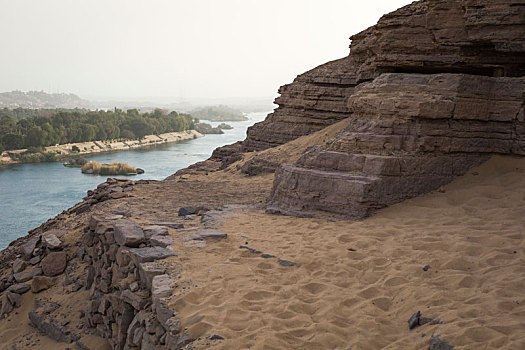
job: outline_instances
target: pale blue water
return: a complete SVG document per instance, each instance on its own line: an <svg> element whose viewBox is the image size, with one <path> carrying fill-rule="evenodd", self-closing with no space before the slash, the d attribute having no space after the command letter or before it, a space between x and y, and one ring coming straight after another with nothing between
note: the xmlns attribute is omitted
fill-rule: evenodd
<svg viewBox="0 0 525 350"><path fill-rule="evenodd" d="M4 248L14 239L26 235L28 230L32 229L80 201L86 195L86 191L94 188L100 183L105 181L106 177L82 174L78 168L68 168L59 163L38 163L6 166L0 166L0 249ZM198 139L185 141L180 143L173 143L135 150L107 153L85 157L89 160L95 160L100 163L126 162L133 166L145 169L145 174L128 177L135 180L142 179L150 179L161 180L181 169L199 161L207 159L215 148L223 145L230 144L245 138L247 128L255 123L264 119L268 113L249 113L250 120L241 122L227 122L235 128L231 130L224 130L225 134L219 135L207 135ZM210 123L216 125L221 123Z"/></svg>

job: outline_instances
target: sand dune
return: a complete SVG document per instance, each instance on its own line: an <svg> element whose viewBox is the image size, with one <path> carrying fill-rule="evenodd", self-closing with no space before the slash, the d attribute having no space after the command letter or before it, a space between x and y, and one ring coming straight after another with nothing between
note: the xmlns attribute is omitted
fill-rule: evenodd
<svg viewBox="0 0 525 350"><path fill-rule="evenodd" d="M204 249L186 248L185 258L180 260L182 274L177 293L170 299L191 336L204 338L194 343L194 348L250 349L427 349L431 334L439 334L460 349L525 349L525 240L525 160L507 157L495 157L487 163L437 192L407 201L383 210L373 217L360 222L337 221L271 216L259 210L245 210L225 219L223 230L229 234L229 240L210 244ZM443 320L443 324L427 325L409 331L407 321L419 309L425 317ZM281 258L300 263L302 267L282 267L273 258L265 259L238 247L246 245ZM226 340L209 341L203 337L218 334ZM425 272L422 267L428 264L431 268Z"/></svg>

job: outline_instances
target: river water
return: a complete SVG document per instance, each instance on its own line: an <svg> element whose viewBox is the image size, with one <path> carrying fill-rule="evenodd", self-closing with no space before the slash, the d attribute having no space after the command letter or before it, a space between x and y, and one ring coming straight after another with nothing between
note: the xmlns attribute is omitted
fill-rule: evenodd
<svg viewBox="0 0 525 350"><path fill-rule="evenodd" d="M79 168L68 168L59 163L35 163L0 166L0 249L4 248L14 239L26 235L28 230L32 229L82 200L88 190L94 188L100 183L105 181L106 176L88 175L81 173ZM223 145L230 144L245 138L247 128L266 117L267 112L247 114L249 121L235 122L226 122L234 128L220 135L207 135L202 138L132 150L99 154L85 157L89 160L94 160L100 163L125 162L145 170L144 174L127 177L134 180L143 179L161 180L181 169L199 161L207 159L215 148ZM215 126L221 123L216 123L205 121Z"/></svg>

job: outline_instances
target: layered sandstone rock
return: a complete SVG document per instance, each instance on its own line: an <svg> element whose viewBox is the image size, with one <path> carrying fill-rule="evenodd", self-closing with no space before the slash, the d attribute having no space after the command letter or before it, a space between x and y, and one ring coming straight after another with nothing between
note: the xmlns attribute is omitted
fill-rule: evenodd
<svg viewBox="0 0 525 350"><path fill-rule="evenodd" d="M433 75L388 73L376 78L373 82L361 85L349 100L349 104L354 111L351 124L336 135L327 145L309 150L294 164L283 165L276 171L270 206L271 210L294 214L319 210L337 213L355 219L366 217L374 210L435 189L484 161L491 153L525 155L525 131L524 114L525 78L496 78L459 74L441 74Z"/></svg>
<svg viewBox="0 0 525 350"><path fill-rule="evenodd" d="M297 77L294 82L279 89L280 96L274 102L280 106L266 120L249 128L246 140L242 142L241 151L246 152L274 147L304 135L312 133L349 116L353 109L346 102L358 84L371 80L386 72L431 73L463 73L490 76L525 76L525 4L520 0L496 0L488 1L466 0L427 0L413 3L382 17L378 24L352 37L350 56L324 64Z"/></svg>
<svg viewBox="0 0 525 350"><path fill-rule="evenodd" d="M349 68L347 59L341 59L327 63L297 77L292 84L282 86L279 90L280 96L274 102L280 106L262 122L256 124L248 129L246 140L242 142L240 150L244 152L262 150L280 145L300 137L322 129L347 117L351 114L346 102L348 96L352 95L355 83L346 77L353 71Z"/></svg>
<svg viewBox="0 0 525 350"><path fill-rule="evenodd" d="M525 76L525 2L509 0L475 1L427 0L413 3L381 18L378 24L352 37L351 51L347 58L321 66L297 78L295 82L281 91L280 106L265 122L249 131L244 150L277 145L276 135L282 135L287 121L295 125L288 136L308 132L307 123L312 123L309 106L327 106L326 113L333 107L333 112L350 119L350 125L325 145L311 148L294 164L282 165L276 173L269 209L273 211L303 215L318 210L341 214L354 219L363 218L377 209L437 188L482 162L491 154L525 154L523 108L525 101ZM327 94L319 87L311 94L313 84L338 86L340 94L337 105L328 106ZM287 112L289 105L302 106L309 108L294 109L294 114ZM346 101L342 109L340 101Z"/></svg>

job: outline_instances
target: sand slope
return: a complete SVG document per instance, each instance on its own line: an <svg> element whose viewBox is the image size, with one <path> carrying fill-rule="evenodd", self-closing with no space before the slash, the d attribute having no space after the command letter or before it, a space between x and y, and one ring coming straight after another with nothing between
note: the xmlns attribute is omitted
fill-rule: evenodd
<svg viewBox="0 0 525 350"><path fill-rule="evenodd" d="M491 161L463 177L446 187L444 193L436 192L395 205L362 222L330 221L267 215L259 210L246 210L226 219L222 229L229 234L228 240L210 244L204 249L187 249L180 262L182 274L177 293L171 300L189 334L196 337L219 334L225 341L200 340L194 344L197 348L246 349L427 349L431 333L440 334L459 349L525 349L525 160L507 157L494 157ZM278 266L276 259L264 259L238 247L243 244L303 265L299 268ZM444 324L422 326L410 331L407 324L409 317L419 309L425 317L440 318ZM431 268L426 272L421 269L427 263Z"/></svg>

